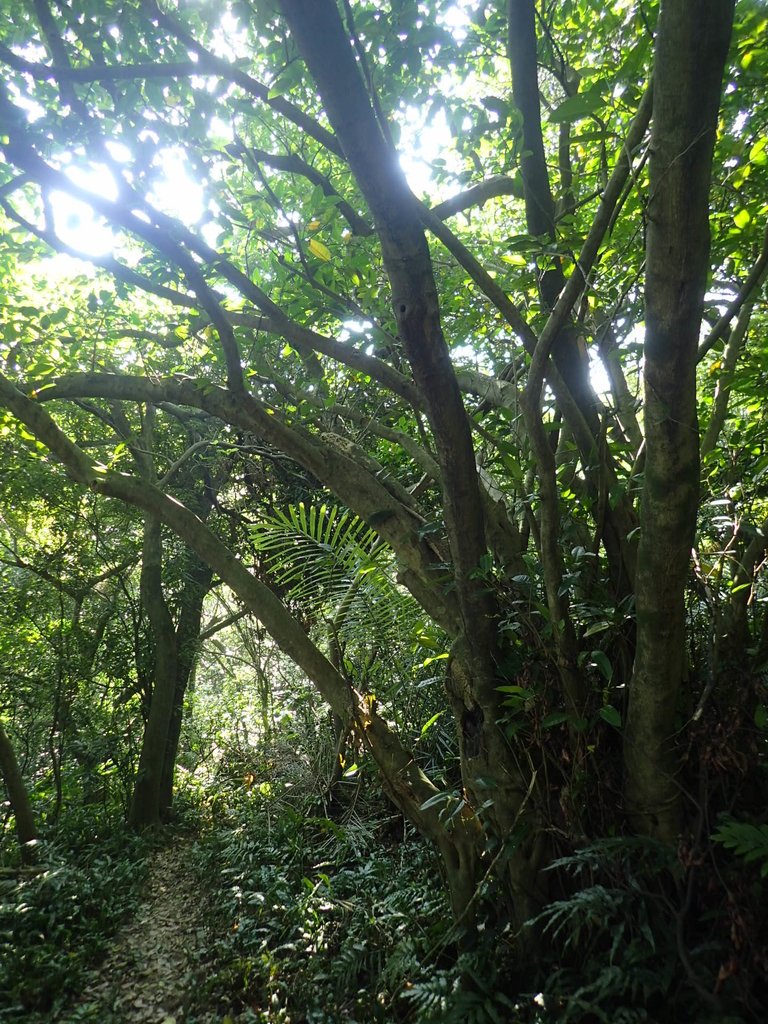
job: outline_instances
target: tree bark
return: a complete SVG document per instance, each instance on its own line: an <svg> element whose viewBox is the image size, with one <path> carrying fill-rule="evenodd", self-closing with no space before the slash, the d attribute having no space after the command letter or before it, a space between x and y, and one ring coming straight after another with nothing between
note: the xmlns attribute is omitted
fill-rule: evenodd
<svg viewBox="0 0 768 1024"><path fill-rule="evenodd" d="M25 784L20 771L13 746L0 720L0 770L14 815L22 865L28 865L35 862L34 845L38 837L34 816Z"/></svg>
<svg viewBox="0 0 768 1024"><path fill-rule="evenodd" d="M167 816L172 806L174 776L182 725L185 695L199 652L203 604L210 587L213 575L211 568L200 560L191 552L187 556L188 563L183 590L180 599L180 610L174 637L176 653L176 674L173 701L163 762L160 793L160 810L163 817Z"/></svg>
<svg viewBox="0 0 768 1024"><path fill-rule="evenodd" d="M164 765L176 690L178 665L175 630L172 617L165 601L162 586L162 542L160 517L150 512L145 512L145 519L141 574L141 600L150 625L153 648L153 683L149 715L146 724L135 785L128 817L129 824L138 830L158 826L161 822Z"/></svg>
<svg viewBox="0 0 768 1024"><path fill-rule="evenodd" d="M471 431L442 328L438 295L419 205L411 192L364 81L334 0L280 0L280 6L301 54L323 100L324 107L350 167L372 213L391 290L392 305L400 336L431 426L440 469L444 518L452 560L452 577L460 611L448 688L458 727L468 819L476 823L478 844L482 834L472 806L486 805L484 824L500 843L508 843L522 816L531 814L526 801L530 780L499 726L506 716L498 691L500 654L497 602L479 569L489 547ZM528 916L537 891L536 876L540 865L526 842L518 844L508 859L508 874L514 898L513 920L519 925ZM443 859L455 889L457 913L468 890L468 871L477 871L479 860L462 839L462 855Z"/></svg>
<svg viewBox="0 0 768 1024"><path fill-rule="evenodd" d="M684 598L696 521L699 479L699 438L696 407L697 347L709 261L708 199L723 70L730 37L734 0L666 0L661 9L656 45L646 264L645 408L646 455L636 587L637 649L630 691L624 749L626 775L625 798L628 817L636 831L673 843L680 825L680 799L674 738L678 730L677 710L685 663Z"/></svg>
<svg viewBox="0 0 768 1024"><path fill-rule="evenodd" d="M545 239L553 245L556 241L555 208L547 165L542 129L538 69L535 0L507 0L508 31L507 46L512 74L513 98L522 122L520 167L524 190L527 228L530 234ZM549 382L570 424L580 451L595 503L599 502L600 488L590 467L598 465L598 472L608 472L597 457L600 430L599 403L591 383L589 360L578 330L572 322L566 322L553 336L550 349L558 375L550 375ZM629 502L623 499L606 508L603 539L617 596L623 597L630 593L634 576L634 550L628 539L636 525ZM560 256L552 256L539 269L539 290L542 304L547 311L553 311L567 285ZM647 102L645 97L633 128L641 137L645 130ZM617 168L626 160L629 169L630 156L620 156Z"/></svg>

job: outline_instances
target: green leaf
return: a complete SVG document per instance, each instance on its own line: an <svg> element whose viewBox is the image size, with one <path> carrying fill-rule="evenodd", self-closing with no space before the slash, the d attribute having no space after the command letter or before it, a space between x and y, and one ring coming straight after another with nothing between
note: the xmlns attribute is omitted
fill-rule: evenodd
<svg viewBox="0 0 768 1024"><path fill-rule="evenodd" d="M443 803L447 803L455 798L452 793L444 792L439 792L429 798L420 805L420 810L426 810Z"/></svg>
<svg viewBox="0 0 768 1024"><path fill-rule="evenodd" d="M444 652L435 656L427 658L422 663L423 667L426 667L433 663L437 661L449 659L449 652Z"/></svg>
<svg viewBox="0 0 768 1024"><path fill-rule="evenodd" d="M570 717L568 712L562 711L554 711L547 715L542 721L542 728L550 728L561 724L568 721Z"/></svg>
<svg viewBox="0 0 768 1024"><path fill-rule="evenodd" d="M327 262L331 260L331 252L324 244L315 238L309 239L308 246L309 250L318 258L322 261Z"/></svg>
<svg viewBox="0 0 768 1024"><path fill-rule="evenodd" d="M597 650L591 651L591 660L590 664L596 667L609 683L613 674L613 669L609 659L603 651Z"/></svg>
<svg viewBox="0 0 768 1024"><path fill-rule="evenodd" d="M574 122L590 115L603 106L605 101L603 85L595 86L583 93L579 93L566 99L548 116L551 123Z"/></svg>
<svg viewBox="0 0 768 1024"><path fill-rule="evenodd" d="M733 851L736 856L740 857L747 863L762 861L760 873L762 877L768 876L768 824L755 825L751 823L729 818L725 818L716 832L712 834L713 841L722 844L725 848Z"/></svg>
<svg viewBox="0 0 768 1024"><path fill-rule="evenodd" d="M607 630L614 624L608 620L602 620L591 625L583 634L585 638Z"/></svg>
<svg viewBox="0 0 768 1024"><path fill-rule="evenodd" d="M420 734L423 737L427 732L440 718L446 712L443 710L435 714L422 726Z"/></svg>
<svg viewBox="0 0 768 1024"><path fill-rule="evenodd" d="M749 162L760 166L768 163L768 153L766 150L768 146L768 137L764 136L757 140L751 148L748 156Z"/></svg>
<svg viewBox="0 0 768 1024"><path fill-rule="evenodd" d="M622 723L622 718L620 713L617 709L610 705L604 705L598 712L599 717L616 728L620 728Z"/></svg>
<svg viewBox="0 0 768 1024"><path fill-rule="evenodd" d="M738 211L734 217L734 224L742 231L751 221L751 215L747 210L742 208L742 209Z"/></svg>

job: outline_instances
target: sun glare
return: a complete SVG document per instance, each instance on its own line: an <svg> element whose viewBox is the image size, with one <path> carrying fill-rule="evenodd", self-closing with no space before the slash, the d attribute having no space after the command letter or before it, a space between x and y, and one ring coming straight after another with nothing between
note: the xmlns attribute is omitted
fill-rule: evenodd
<svg viewBox="0 0 768 1024"><path fill-rule="evenodd" d="M62 190L53 190L49 196L56 234L66 244L87 255L100 256L110 252L114 245L114 233L86 200L75 197ZM106 166L95 163L87 166L73 164L65 168L64 172L71 182L85 192L102 199L115 200L118 192L116 182Z"/></svg>
<svg viewBox="0 0 768 1024"><path fill-rule="evenodd" d="M149 201L164 213L178 219L187 226L198 223L205 211L205 200L202 186L190 175L187 157L181 148L166 148L159 151L153 162L153 166L158 168L161 172L147 197Z"/></svg>
<svg viewBox="0 0 768 1024"><path fill-rule="evenodd" d="M155 157L154 165L158 172L148 199L157 209L187 225L198 223L205 211L205 200L203 188L190 174L186 157L181 148L161 149ZM85 198L75 197L62 190L54 190L49 196L56 234L66 244L86 256L101 257L113 251L116 244L116 234ZM73 164L64 171L73 184L96 199L115 201L118 197L118 188L114 177L106 165L94 163L87 166ZM110 143L110 153L117 162L126 163L130 160L130 151L123 143Z"/></svg>
<svg viewBox="0 0 768 1024"><path fill-rule="evenodd" d="M445 117L444 111L439 110L427 125L423 123L421 111L409 107L405 112L405 122L402 128L400 163L412 191L418 196L429 194L433 200L443 198L435 195L436 187L432 165L435 159L440 158L445 159L451 148L451 135Z"/></svg>

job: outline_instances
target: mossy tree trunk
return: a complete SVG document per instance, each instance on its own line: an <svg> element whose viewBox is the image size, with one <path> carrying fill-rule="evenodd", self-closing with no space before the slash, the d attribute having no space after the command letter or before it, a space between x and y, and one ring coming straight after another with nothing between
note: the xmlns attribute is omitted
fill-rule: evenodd
<svg viewBox="0 0 768 1024"><path fill-rule="evenodd" d="M672 843L678 833L681 803L674 738L679 729L679 698L686 665L684 599L695 529L699 487L699 436L696 406L697 349L709 264L710 235L708 218L710 178L724 65L729 43L734 0L669 0L662 4L656 42L646 257L644 407L646 451L636 583L637 646L625 734L626 809L636 830Z"/></svg>

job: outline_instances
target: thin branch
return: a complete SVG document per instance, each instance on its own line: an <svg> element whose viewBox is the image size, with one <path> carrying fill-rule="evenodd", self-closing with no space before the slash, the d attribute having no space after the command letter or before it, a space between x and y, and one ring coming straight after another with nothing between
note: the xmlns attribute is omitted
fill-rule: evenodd
<svg viewBox="0 0 768 1024"><path fill-rule="evenodd" d="M174 476L189 458L197 451L215 444L212 440L205 439L196 442L186 449L182 454L169 468L162 478L158 479L158 485L165 489Z"/></svg>
<svg viewBox="0 0 768 1024"><path fill-rule="evenodd" d="M414 515L412 495L397 490L396 481L388 477L382 466L369 457L364 465L357 451L345 450L344 440L325 435L319 440L300 427L286 424L276 412L247 392L237 395L207 380L199 381L186 377L150 381L143 377L102 373L73 373L29 392L41 403L61 398L96 398L139 401L156 406L169 402L202 410L223 422L251 433L287 455L331 489L343 502L372 524L397 553L404 571L411 571L423 588L418 598L433 617L451 633L457 632L455 596L431 586L434 577L435 561L431 548L419 532L420 520Z"/></svg>
<svg viewBox="0 0 768 1024"><path fill-rule="evenodd" d="M521 340L527 351L533 352L537 342L536 335L513 302L469 250L440 219L435 212L422 203L417 203L418 212L423 224L433 235L437 237L476 283L480 289L499 311Z"/></svg>
<svg viewBox="0 0 768 1024"><path fill-rule="evenodd" d="M278 170L300 175L321 188L325 197L338 197L337 208L347 222L354 235L371 236L375 230L347 201L343 199L327 177L318 171L296 154L273 154L263 150L249 147L236 143L227 147L227 151L234 155L243 155Z"/></svg>
<svg viewBox="0 0 768 1024"><path fill-rule="evenodd" d="M622 195L625 184L631 172L634 152L641 143L649 126L653 105L653 91L651 83L646 90L628 132L619 156L573 270L560 295L539 338L529 371L526 387L530 396L537 395L541 390L550 354L560 332L570 315L579 295L587 282L604 236L611 222L613 212Z"/></svg>
<svg viewBox="0 0 768 1024"><path fill-rule="evenodd" d="M215 621L200 632L198 639L200 643L204 642L209 639L217 633L231 625L252 614L251 610L246 607L235 612L232 612L221 619Z"/></svg>
<svg viewBox="0 0 768 1024"><path fill-rule="evenodd" d="M9 218L21 226L32 235L47 244L54 250L84 261L106 271L122 282L167 300L175 305L190 309L197 308L200 302L193 296L155 283L112 257L101 257L90 254L63 241L50 229L38 227L29 221L7 202L0 198L0 206Z"/></svg>
<svg viewBox="0 0 768 1024"><path fill-rule="evenodd" d="M702 460L715 448L726 419L731 390L731 377L746 341L754 305L754 301L748 301L740 310L736 324L727 342L723 356L721 368L716 386L711 415L701 442L700 453Z"/></svg>
<svg viewBox="0 0 768 1024"><path fill-rule="evenodd" d="M282 96L270 97L270 90L264 85L224 60L216 56L202 46L178 21L162 11L156 3L151 2L152 13L160 25L170 31L192 52L198 55L197 73L212 72L240 86L244 91L258 99L290 121L340 159L345 159L343 151L335 135L330 132L299 108Z"/></svg>
<svg viewBox="0 0 768 1024"><path fill-rule="evenodd" d="M736 296L728 306L707 337L699 347L697 355L697 362L701 361L704 357L722 337L730 323L750 297L762 284L768 272L768 221L764 233L761 251L755 263Z"/></svg>
<svg viewBox="0 0 768 1024"><path fill-rule="evenodd" d="M121 64L106 66L86 66L74 68L64 63L57 57L59 63L52 65L43 64L25 59L0 42L0 60L8 66L39 81L50 81L87 84L94 83L128 81L140 79L172 79L201 74L199 63L191 60L177 63Z"/></svg>
<svg viewBox="0 0 768 1024"><path fill-rule="evenodd" d="M432 207L431 212L441 220L447 219L467 209L481 207L491 199L509 195L522 199L522 187L516 179L499 175L491 178L467 189Z"/></svg>

